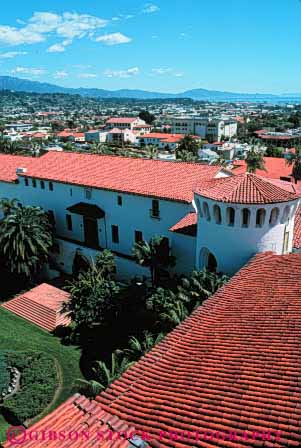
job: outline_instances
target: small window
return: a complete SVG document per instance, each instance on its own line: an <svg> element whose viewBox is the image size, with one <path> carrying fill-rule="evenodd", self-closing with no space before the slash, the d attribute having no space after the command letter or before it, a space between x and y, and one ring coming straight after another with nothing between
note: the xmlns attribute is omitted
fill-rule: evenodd
<svg viewBox="0 0 301 448"><path fill-rule="evenodd" d="M290 207L287 205L286 205L284 210L283 213L281 220L281 222L282 224L287 222L289 218L290 212Z"/></svg>
<svg viewBox="0 0 301 448"><path fill-rule="evenodd" d="M221 224L221 210L219 206L215 204L213 208L214 217L216 224Z"/></svg>
<svg viewBox="0 0 301 448"><path fill-rule="evenodd" d="M256 227L263 227L265 221L265 217L266 213L265 209L258 209L256 213Z"/></svg>
<svg viewBox="0 0 301 448"><path fill-rule="evenodd" d="M29 186L29 182L28 178L25 178L24 180L25 186Z"/></svg>
<svg viewBox="0 0 301 448"><path fill-rule="evenodd" d="M235 222L235 209L232 207L228 207L227 210L227 222L228 226L234 226Z"/></svg>
<svg viewBox="0 0 301 448"><path fill-rule="evenodd" d="M70 231L72 231L73 227L72 222L72 216L69 214L67 214L66 217L66 221L67 229Z"/></svg>
<svg viewBox="0 0 301 448"><path fill-rule="evenodd" d="M70 190L70 196L72 196L73 192L71 187Z"/></svg>
<svg viewBox="0 0 301 448"><path fill-rule="evenodd" d="M141 231L136 230L135 233L135 242L137 243L143 241L143 235Z"/></svg>
<svg viewBox="0 0 301 448"><path fill-rule="evenodd" d="M122 196L118 195L120 196L117 196L117 204L120 206L122 206Z"/></svg>
<svg viewBox="0 0 301 448"><path fill-rule="evenodd" d="M36 179L32 179L32 185L35 189L37 186Z"/></svg>
<svg viewBox="0 0 301 448"><path fill-rule="evenodd" d="M152 200L152 203L151 216L155 218L159 218L160 216L159 201L157 200Z"/></svg>
<svg viewBox="0 0 301 448"><path fill-rule="evenodd" d="M210 221L210 216L209 207L207 202L204 202L203 205L203 209L204 215L207 221Z"/></svg>
<svg viewBox="0 0 301 448"><path fill-rule="evenodd" d="M90 188L85 188L85 198L89 200L92 198L92 189Z"/></svg>
<svg viewBox="0 0 301 448"><path fill-rule="evenodd" d="M54 212L52 210L48 210L47 215L48 213L48 219L50 224L54 227L55 227L55 219Z"/></svg>
<svg viewBox="0 0 301 448"><path fill-rule="evenodd" d="M113 225L111 226L112 232L112 242L115 243L119 243L119 229L117 225Z"/></svg>
<svg viewBox="0 0 301 448"><path fill-rule="evenodd" d="M250 218L250 210L245 208L242 211L242 227L247 227L249 226Z"/></svg>
<svg viewBox="0 0 301 448"><path fill-rule="evenodd" d="M45 183L42 179L40 182L40 185L41 189L45 189Z"/></svg>
<svg viewBox="0 0 301 448"><path fill-rule="evenodd" d="M276 207L272 209L270 214L269 223L272 226L276 225L277 221L278 221L279 213L279 209Z"/></svg>
<svg viewBox="0 0 301 448"><path fill-rule="evenodd" d="M49 185L49 190L52 191L54 190L54 187L52 182L49 182L48 187Z"/></svg>

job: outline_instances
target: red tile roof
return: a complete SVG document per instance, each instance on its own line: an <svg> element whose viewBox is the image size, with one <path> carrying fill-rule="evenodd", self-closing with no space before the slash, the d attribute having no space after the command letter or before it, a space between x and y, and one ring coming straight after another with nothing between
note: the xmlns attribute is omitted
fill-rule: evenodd
<svg viewBox="0 0 301 448"><path fill-rule="evenodd" d="M70 319L65 314L61 314L61 308L63 303L68 300L70 295L64 291L46 283L44 283L2 304L2 307L48 331L53 331L56 327L69 325Z"/></svg>
<svg viewBox="0 0 301 448"><path fill-rule="evenodd" d="M229 281L227 285L209 299L153 349L96 398L103 409L134 425L136 429L146 431L159 442L150 444L155 447L187 448L191 446L233 448L261 446L282 448L290 446L299 447L301 442L300 424L301 420L301 368L300 363L301 341L301 254L294 254L278 256L268 252L256 256ZM240 437L245 430L251 437L251 432L271 432L272 440L278 430L280 438L280 443L246 440ZM195 437L185 439L180 435L177 441L170 441L168 436L160 442L160 432L173 431L178 434L185 430L189 434L201 434L197 443ZM239 435L238 442L210 436L217 431L228 434L230 430ZM209 436L206 442L201 436L206 432Z"/></svg>
<svg viewBox="0 0 301 448"><path fill-rule="evenodd" d="M191 212L186 215L179 221L173 226L169 229L170 231L183 234L192 236L196 236L197 230L197 216L196 212Z"/></svg>
<svg viewBox="0 0 301 448"><path fill-rule="evenodd" d="M112 156L105 156L75 153L59 152L50 152L40 157L35 159L35 163L31 164L25 176L33 177L66 183L93 187L101 189L125 192L139 195L148 196L191 203L193 195L193 190L201 180L213 178L220 170L220 166L210 166L192 163L172 162Z"/></svg>
<svg viewBox="0 0 301 448"><path fill-rule="evenodd" d="M296 211L295 218L294 227L293 244L293 248L296 249L301 249L301 204Z"/></svg>
<svg viewBox="0 0 301 448"><path fill-rule="evenodd" d="M7 182L13 182L17 181L16 170L19 167L30 167L38 159L34 157L0 154L0 181Z"/></svg>
<svg viewBox="0 0 301 448"><path fill-rule="evenodd" d="M135 429L123 421L109 413L103 410L101 406L95 401L90 401L85 397L76 393L60 406L53 412L29 428L27 436L23 442L24 433L20 437L19 444L17 437L15 445L8 441L2 447L7 448L20 445L25 448L40 448L43 446L50 448L66 448L71 446L74 448L88 448L92 447L103 448L133 448L138 446L131 442L131 435L135 433ZM31 438L29 432L36 435ZM85 437L83 433L84 431L89 437ZM55 441L55 433L58 437ZM78 440L75 436L77 432ZM124 432L125 437L122 436ZM59 440L59 433L61 436Z"/></svg>
<svg viewBox="0 0 301 448"><path fill-rule="evenodd" d="M268 179L250 173L240 174L241 175L227 177L205 181L196 189L196 193L204 197L219 201L228 203L251 204L264 204L286 202L298 199L300 196L294 184L288 182L276 181L272 179Z"/></svg>
<svg viewBox="0 0 301 448"><path fill-rule="evenodd" d="M280 177L287 177L291 176L292 170L292 166L289 166L286 159L282 158L270 157L264 157L266 171L262 170L257 170L256 173L261 176L276 179L280 179ZM233 169L233 174L239 174L247 172L247 166L245 160L233 161L234 168Z"/></svg>
<svg viewBox="0 0 301 448"><path fill-rule="evenodd" d="M131 123L137 120L139 118L137 117L113 117L106 121L107 125L109 122L109 124L126 123Z"/></svg>

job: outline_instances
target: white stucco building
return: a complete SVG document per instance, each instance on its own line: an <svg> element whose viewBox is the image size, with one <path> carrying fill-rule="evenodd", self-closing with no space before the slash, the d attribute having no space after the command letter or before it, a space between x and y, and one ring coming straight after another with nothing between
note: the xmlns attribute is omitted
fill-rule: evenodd
<svg viewBox="0 0 301 448"><path fill-rule="evenodd" d="M178 133L196 135L200 136L201 138L210 140L211 142L216 141L220 141L222 137L230 138L236 135L237 131L237 122L231 120L209 119L205 117L174 117L172 120L172 133Z"/></svg>
<svg viewBox="0 0 301 448"><path fill-rule="evenodd" d="M110 249L116 256L117 276L120 280L128 280L134 276L149 276L149 270L138 266L132 258L132 248L134 243L141 240L149 241L155 235L164 236L166 245L178 261L172 272L179 274L189 274L193 269L207 267L232 274L257 252L272 251L279 253L292 251L294 220L299 199L294 185L287 182L272 181L250 174L235 176L220 167L200 164L62 152L50 152L40 157L15 156L0 154L0 198L16 198L21 205L41 206L48 213L55 226L57 246L52 256L52 269L71 274L76 251L92 259L104 248Z"/></svg>

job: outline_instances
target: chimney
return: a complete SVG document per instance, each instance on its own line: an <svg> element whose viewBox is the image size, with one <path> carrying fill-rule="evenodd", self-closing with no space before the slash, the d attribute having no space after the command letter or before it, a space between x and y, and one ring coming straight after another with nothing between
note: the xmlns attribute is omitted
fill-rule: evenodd
<svg viewBox="0 0 301 448"><path fill-rule="evenodd" d="M17 167L16 170L16 174L19 175L27 172L27 168L23 167Z"/></svg>

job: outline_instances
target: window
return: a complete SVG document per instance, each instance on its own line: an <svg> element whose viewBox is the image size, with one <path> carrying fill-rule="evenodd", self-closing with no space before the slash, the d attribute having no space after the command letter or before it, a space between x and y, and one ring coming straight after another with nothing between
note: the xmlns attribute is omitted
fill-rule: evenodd
<svg viewBox="0 0 301 448"><path fill-rule="evenodd" d="M136 230L135 233L135 243L137 243L143 241L143 235L141 231Z"/></svg>
<svg viewBox="0 0 301 448"><path fill-rule="evenodd" d="M122 206L122 196L118 195L120 196L117 196L117 204L120 206Z"/></svg>
<svg viewBox="0 0 301 448"><path fill-rule="evenodd" d="M119 229L117 225L113 225L111 226L112 232L112 242L115 243L119 243Z"/></svg>
<svg viewBox="0 0 301 448"><path fill-rule="evenodd" d="M281 220L281 222L282 224L286 222L289 218L290 210L290 208L287 204L283 212L283 214Z"/></svg>
<svg viewBox="0 0 301 448"><path fill-rule="evenodd" d="M216 224L221 224L221 210L219 206L215 204L213 208L213 211Z"/></svg>
<svg viewBox="0 0 301 448"><path fill-rule="evenodd" d="M26 178L24 179L25 185L25 186L29 186L29 182L28 178Z"/></svg>
<svg viewBox="0 0 301 448"><path fill-rule="evenodd" d="M159 201L157 200L152 200L152 203L151 216L155 218L159 218L160 216Z"/></svg>
<svg viewBox="0 0 301 448"><path fill-rule="evenodd" d="M73 226L72 225L72 216L69 214L67 214L66 217L66 221L67 229L70 231L72 231Z"/></svg>
<svg viewBox="0 0 301 448"><path fill-rule="evenodd" d="M48 210L47 215L48 213L48 219L50 224L54 227L55 227L55 219L54 212L52 210Z"/></svg>
<svg viewBox="0 0 301 448"><path fill-rule="evenodd" d="M279 209L275 207L275 208L272 209L270 214L269 223L272 226L276 225L277 221L278 221L279 213Z"/></svg>
<svg viewBox="0 0 301 448"><path fill-rule="evenodd" d="M227 210L227 222L228 226L234 226L235 222L235 209L232 207L228 207Z"/></svg>
<svg viewBox="0 0 301 448"><path fill-rule="evenodd" d="M259 209L258 209L256 213L256 227L263 227L265 221L265 217L266 213L265 209L261 209L263 208Z"/></svg>
<svg viewBox="0 0 301 448"><path fill-rule="evenodd" d="M53 183L51 182L49 182L48 187L49 185L49 190L52 191L53 191L54 187L53 188Z"/></svg>
<svg viewBox="0 0 301 448"><path fill-rule="evenodd" d="M32 179L32 185L35 189L37 185L36 180L37 179Z"/></svg>
<svg viewBox="0 0 301 448"><path fill-rule="evenodd" d="M45 189L45 184L43 180L42 181L41 179L40 184L41 189Z"/></svg>
<svg viewBox="0 0 301 448"><path fill-rule="evenodd" d="M92 189L90 188L85 188L85 198L89 200L92 198Z"/></svg>
<svg viewBox="0 0 301 448"><path fill-rule="evenodd" d="M73 192L71 187L70 190L70 196L72 196Z"/></svg>
<svg viewBox="0 0 301 448"><path fill-rule="evenodd" d="M209 207L206 201L205 203L204 201L203 205L203 209L204 215L207 221L210 221L210 216Z"/></svg>
<svg viewBox="0 0 301 448"><path fill-rule="evenodd" d="M247 227L249 226L250 216L250 210L245 208L242 211L242 227Z"/></svg>

